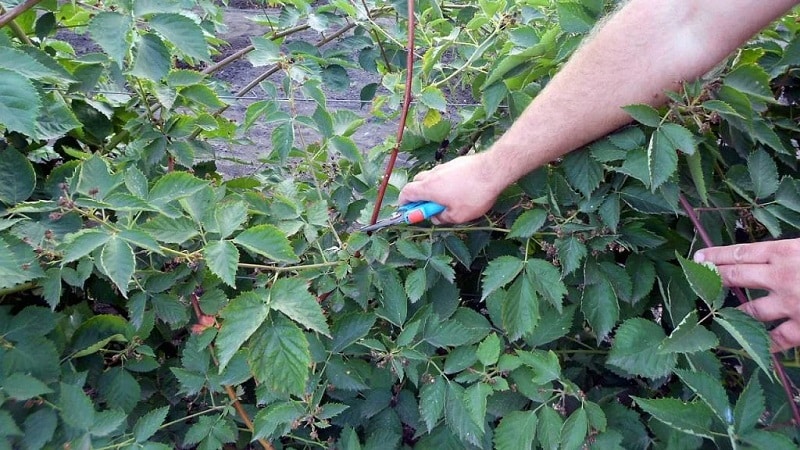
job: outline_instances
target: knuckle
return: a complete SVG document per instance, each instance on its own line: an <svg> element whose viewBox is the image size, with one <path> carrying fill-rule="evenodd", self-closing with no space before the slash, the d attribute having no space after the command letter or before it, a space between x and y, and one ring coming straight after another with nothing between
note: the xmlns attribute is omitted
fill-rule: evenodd
<svg viewBox="0 0 800 450"><path fill-rule="evenodd" d="M774 345L779 348L788 348L793 347L800 344L800 342L796 342L792 335L788 333L786 327L779 327L775 329L770 333Z"/></svg>
<svg viewBox="0 0 800 450"><path fill-rule="evenodd" d="M733 265L731 266L724 269L726 270L721 270L721 273L724 283L729 286L737 286L742 274L742 270L741 266L737 265Z"/></svg>
<svg viewBox="0 0 800 450"><path fill-rule="evenodd" d="M761 316L761 308L758 302L749 302L742 305L740 309L747 314L757 319Z"/></svg>
<svg viewBox="0 0 800 450"><path fill-rule="evenodd" d="M738 263L744 260L746 253L747 255L747 250L746 246L742 245L736 245L733 249L733 258L734 262Z"/></svg>

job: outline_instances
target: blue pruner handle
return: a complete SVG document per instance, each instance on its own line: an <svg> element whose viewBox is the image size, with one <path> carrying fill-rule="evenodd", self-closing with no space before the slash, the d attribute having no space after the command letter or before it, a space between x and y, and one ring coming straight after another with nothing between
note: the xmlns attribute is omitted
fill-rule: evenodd
<svg viewBox="0 0 800 450"><path fill-rule="evenodd" d="M445 207L437 203L429 201L418 201L403 205L399 208L399 212L402 214L404 222L408 224L415 224L431 218L432 217L444 211Z"/></svg>

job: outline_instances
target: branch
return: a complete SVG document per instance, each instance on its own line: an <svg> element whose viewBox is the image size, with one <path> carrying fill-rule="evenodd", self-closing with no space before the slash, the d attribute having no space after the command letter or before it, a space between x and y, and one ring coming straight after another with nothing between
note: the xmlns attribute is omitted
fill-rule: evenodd
<svg viewBox="0 0 800 450"><path fill-rule="evenodd" d="M415 4L415 0L407 0L408 10L408 26L407 59L405 92L400 120L398 127L396 143L394 148L391 153L389 159L383 178L378 191L374 208L370 222L371 225L377 222L381 207L390 178L392 172L395 165L402 141L408 113L412 98L412 84L413 78L415 38L415 13L414 15Z"/></svg>
<svg viewBox="0 0 800 450"><path fill-rule="evenodd" d="M30 282L28 283L20 284L10 287L11 288L0 289L0 298L5 296L14 294L34 289L34 288L38 287L38 284L34 282Z"/></svg>
<svg viewBox="0 0 800 450"><path fill-rule="evenodd" d="M17 17L30 9L42 0L27 0L15 7L11 10L0 16L0 29L6 25Z"/></svg>

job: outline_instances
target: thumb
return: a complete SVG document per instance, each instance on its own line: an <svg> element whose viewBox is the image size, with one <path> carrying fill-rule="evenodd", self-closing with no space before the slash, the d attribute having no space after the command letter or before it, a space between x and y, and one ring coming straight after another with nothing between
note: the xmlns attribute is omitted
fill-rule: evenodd
<svg viewBox="0 0 800 450"><path fill-rule="evenodd" d="M400 205L416 201L423 200L422 195L423 190L418 181L412 181L405 185L402 189L399 194L398 201Z"/></svg>

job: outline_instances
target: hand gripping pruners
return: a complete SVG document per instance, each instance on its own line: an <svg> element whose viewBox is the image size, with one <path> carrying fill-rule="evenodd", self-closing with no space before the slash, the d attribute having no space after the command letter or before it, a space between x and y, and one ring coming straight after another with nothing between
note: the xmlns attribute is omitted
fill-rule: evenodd
<svg viewBox="0 0 800 450"><path fill-rule="evenodd" d="M410 224L416 224L432 217L444 211L445 207L437 203L429 201L417 201L400 206L397 211L391 217L378 221L372 225L362 227L360 231L369 232L378 230L401 223Z"/></svg>

